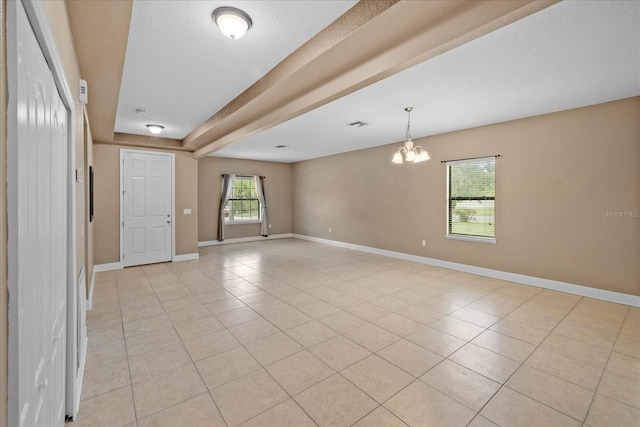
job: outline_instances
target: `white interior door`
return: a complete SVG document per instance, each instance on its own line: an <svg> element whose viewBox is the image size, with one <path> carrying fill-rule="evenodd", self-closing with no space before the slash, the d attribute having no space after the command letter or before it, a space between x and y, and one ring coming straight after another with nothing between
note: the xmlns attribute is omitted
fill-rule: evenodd
<svg viewBox="0 0 640 427"><path fill-rule="evenodd" d="M67 125L67 111L60 97L51 72L21 3L15 9L17 71L15 91L10 97L15 97L17 114L16 132L9 140L8 150L9 164L8 182L9 194L9 254L10 366L10 407L15 408L9 415L9 425L30 426L63 426L65 415L67 257L68 172L69 136Z"/></svg>
<svg viewBox="0 0 640 427"><path fill-rule="evenodd" d="M122 150L122 203L123 257L122 262L125 267L130 266L170 261L172 257L172 219L173 205L172 197L173 179L173 155L171 154Z"/></svg>

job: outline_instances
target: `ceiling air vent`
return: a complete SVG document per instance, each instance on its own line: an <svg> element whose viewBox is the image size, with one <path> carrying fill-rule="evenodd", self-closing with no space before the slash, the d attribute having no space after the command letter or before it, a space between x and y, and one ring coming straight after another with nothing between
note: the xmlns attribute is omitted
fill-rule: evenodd
<svg viewBox="0 0 640 427"><path fill-rule="evenodd" d="M363 127L363 126L367 125L367 123L360 121L354 121L356 122L349 123L348 126L353 127Z"/></svg>

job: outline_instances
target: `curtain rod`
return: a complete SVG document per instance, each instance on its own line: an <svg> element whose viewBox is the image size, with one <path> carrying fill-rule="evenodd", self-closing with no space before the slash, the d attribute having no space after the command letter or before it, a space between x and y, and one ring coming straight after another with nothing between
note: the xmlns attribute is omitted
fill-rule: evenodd
<svg viewBox="0 0 640 427"><path fill-rule="evenodd" d="M472 160L473 160L491 157L497 158L502 156L498 154L499 155L493 155L477 157L469 158L458 159L444 160L440 162L442 163L457 161Z"/></svg>
<svg viewBox="0 0 640 427"><path fill-rule="evenodd" d="M257 176L260 178L266 179L266 176ZM221 174L221 177L223 177L228 174ZM236 176L242 177L246 176L244 175L238 175ZM249 176L254 176L252 175L246 175Z"/></svg>

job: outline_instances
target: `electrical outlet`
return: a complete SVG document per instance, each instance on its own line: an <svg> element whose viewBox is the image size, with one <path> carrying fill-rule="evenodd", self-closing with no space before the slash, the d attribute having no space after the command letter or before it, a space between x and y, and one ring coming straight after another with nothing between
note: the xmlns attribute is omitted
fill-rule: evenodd
<svg viewBox="0 0 640 427"><path fill-rule="evenodd" d="M269 230L271 228L271 224L269 224L268 226Z"/></svg>
<svg viewBox="0 0 640 427"><path fill-rule="evenodd" d="M330 226L328 229L328 230L330 234L332 230Z"/></svg>
<svg viewBox="0 0 640 427"><path fill-rule="evenodd" d="M422 240L422 246L425 247L426 245L426 240Z"/></svg>

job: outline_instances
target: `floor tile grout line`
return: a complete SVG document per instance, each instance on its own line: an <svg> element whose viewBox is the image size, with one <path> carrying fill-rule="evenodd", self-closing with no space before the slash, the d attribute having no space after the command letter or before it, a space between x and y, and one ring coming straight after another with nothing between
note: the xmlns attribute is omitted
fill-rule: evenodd
<svg viewBox="0 0 640 427"><path fill-rule="evenodd" d="M366 324L373 324L373 322L367 319L364 319L360 317L360 318L366 322L368 323ZM414 378L414 381L413 380L410 384L414 382L415 382L415 380L419 380L421 378L419 377L414 377L413 375L409 374L410 375ZM473 302L474 302L482 298L484 296L481 296L472 301L467 304L467 305L472 303ZM368 395L368 393L367 393L363 390L362 390L364 393L375 401L377 402L373 397ZM465 339L466 343L465 345L469 343L472 339L473 339L478 335L474 336L471 340L466 340ZM343 378L344 378L351 383L351 381L347 378L342 375L340 376ZM337 331L335 332L337 332L344 337L348 339L350 338L343 336L345 335ZM341 372L345 369L348 369L348 367L346 367L342 370L337 373L341 374L339 373ZM359 362L354 362L354 363L349 366L352 366L357 363ZM489 328L484 328L483 332L487 330ZM352 383L355 386L359 388L357 389L360 389L357 385ZM501 287L501 288L505 286L507 286L507 284L505 284L505 285ZM375 354L378 352L374 352L371 354ZM400 339L403 339L403 337L400 337ZM382 406L382 404L379 404L379 406ZM440 332L447 333L443 331L442 331ZM399 367L398 367L396 368L403 369ZM394 344L392 343L390 344L388 345L390 345ZM442 361L438 363L439 365ZM396 342L398 341L394 341L394 343ZM531 299L533 296L532 294ZM360 316L355 315L358 317ZM316 320L318 319L313 318ZM294 308L298 309L295 307L294 307ZM430 368L433 369L433 368L434 367ZM464 285L459 285L462 286ZM371 356L366 356L369 357ZM447 358L443 359L444 360ZM382 359L385 360L387 359ZM500 289L499 287L498 289ZM351 314L353 314L352 312ZM386 348L385 346L384 348ZM379 349L378 351L380 351ZM378 357L380 357L379 355ZM523 303L524 305L524 302ZM446 315L445 316L446 318ZM395 364L394 365L395 367Z"/></svg>
<svg viewBox="0 0 640 427"><path fill-rule="evenodd" d="M500 384L500 386L496 392L487 400L477 412L475 418L478 416L482 416L484 417L481 413L483 409L487 406L500 391L505 387L511 390L510 388L506 386L506 385L513 375L514 375L524 366L526 362L531 356L540 346L544 340L543 339L529 355L528 357L521 362L517 361L515 361L521 364L518 367L504 382ZM527 301L531 300L534 296L533 296L526 301L503 317L503 318L514 312L516 309L524 305ZM545 339L550 335L553 330L549 332L545 338ZM492 422L494 421L489 418L486 419L488 419ZM569 313L570 311L564 316L566 317ZM531 398L531 397L525 395L526 397ZM499 333L501 332L495 331L493 331ZM510 337L514 339L516 338L512 337ZM537 402L543 404L542 402ZM472 418L472 420L470 422L474 420ZM534 400L535 402L535 399L531 399ZM487 330L489 330L488 327ZM576 305L578 304L577 302Z"/></svg>
<svg viewBox="0 0 640 427"><path fill-rule="evenodd" d="M174 331L178 337L182 346L190 359L193 366L196 371L200 377L203 384L205 383L195 365L195 363L186 349L183 342L182 338L175 329L175 324L170 320L172 325L171 327ZM156 412L149 414L142 418L143 419L157 414L163 411L183 403L187 401L204 393L202 393L191 397L187 399L173 404ZM167 315L166 309L162 303L163 302L159 299L155 289L151 285L151 287L163 310L165 315ZM156 375L152 377L146 378L140 381L140 382L149 380L155 377L168 374L165 371L164 373ZM132 392L133 392L133 380L131 377L130 369L129 369ZM176 277L180 281L181 281L179 277L175 274L175 272L170 269L172 275ZM214 398L211 399L219 412L219 409L216 404ZM183 367L177 367L169 372L175 371ZM171 344L161 346L160 348L169 347ZM151 283L148 276L147 276L145 271L145 275L150 284ZM139 421L136 409L136 422ZM160 350L158 348L154 350L151 350L148 352ZM205 384L206 391L208 393L209 391ZM135 396L133 401L135 409ZM129 364L129 359L127 354L127 361ZM187 290L192 293L190 289ZM144 352L139 355L145 354ZM142 270L144 271L144 267ZM165 328L168 329L169 327Z"/></svg>
<svg viewBox="0 0 640 427"><path fill-rule="evenodd" d="M225 383L219 385L213 388L217 388L223 386L246 376L253 374L260 369L267 373L272 380L279 386L288 397L288 399L292 400L300 407L296 400L287 391L271 374L262 363L259 362L251 352L246 348L246 344L253 342L261 340L260 339L244 343L238 340L240 345L250 356L258 365L260 367ZM207 387L205 382L196 366L196 369L208 392L211 396L214 403L219 412L224 420L224 415L218 406L215 400L211 394L212 390ZM262 319L268 322L278 329L281 333L285 333L278 326L272 323L267 319L266 319L259 313L254 310L250 306L245 304L245 305L255 313ZM247 420L243 421L244 423L260 415L276 406L280 405L280 404L284 402L279 402L275 405ZM221 322L226 331L233 335L229 330L230 328L225 325ZM309 414L301 408L309 418L313 420ZM303 349L298 352L294 353L295 354L307 350L303 346ZM239 326L247 323L251 321L249 321L233 326ZM189 354L189 355L195 367L195 363ZM217 318L217 316L213 313L211 314ZM238 297L234 295L234 298L238 299ZM228 424L227 420L224 421ZM180 337L181 341L183 339ZM236 339L238 338L234 336ZM293 356L292 355L286 357Z"/></svg>
<svg viewBox="0 0 640 427"><path fill-rule="evenodd" d="M590 413L596 398L601 385L603 379L606 374L607 369L614 354L616 345L620 337L620 334L625 323L631 311L630 307L628 305L626 314L625 312L625 317L621 323L620 327L618 328L618 332L614 343L602 373L600 377L587 411L584 422L585 423ZM615 399L609 398L611 399L622 404L626 405L626 404ZM608 396L605 397L610 398Z"/></svg>
<svg viewBox="0 0 640 427"><path fill-rule="evenodd" d="M315 384L310 386L305 389L300 391L295 395L298 395L327 379L332 377L336 375L336 374L341 376L340 377L347 381L351 384L356 387L364 393L375 402L379 405L376 406L376 408L383 405L382 404L377 402L375 399L355 384L351 382L348 378L344 377L340 372L344 370L344 369L348 369L349 366L353 366L355 364L359 362L360 361L357 361L352 364L347 367L346 367L340 371L335 371L334 369L334 374L322 380ZM256 360L262 367L271 377L282 389L282 385L273 377L269 371ZM295 401L298 406L300 406L293 396L291 395L285 390L285 392L289 397L290 398ZM286 334L286 332L282 330L276 325L272 323L272 325L279 329L282 332ZM344 336L343 334L339 332L334 330L336 332L341 336L345 337L345 338L349 339L350 338ZM308 348L303 345L304 350L300 350L303 351L309 351L309 348ZM305 413L312 419L313 419L306 411L302 408ZM326 340L319 343L314 344L318 345L328 340ZM371 322L365 319L362 319L370 323L372 323ZM264 317L258 313L258 315L259 315L264 319ZM314 318L315 322L319 320ZM248 349L247 350L245 346L245 350L249 352L250 353ZM372 351L372 355L377 353L373 352ZM268 319L265 319L266 320L271 323ZM297 309L299 308L295 307L293 308ZM411 375L414 379L413 375ZM371 356L366 356L369 357Z"/></svg>
<svg viewBox="0 0 640 427"><path fill-rule="evenodd" d="M308 290L303 287L298 287L292 286L297 282L293 281L295 282L290 282L286 285L296 289L301 292L324 301L323 299L319 297L317 297L313 294L309 293ZM542 344L555 329L556 328L557 328L559 324L561 324L564 319L568 314L568 313L572 311L578 303L576 303L572 309L566 314L565 315L562 320L559 321L556 325L551 331L547 333L546 338L539 343L534 350L534 351L541 347ZM510 312L501 317L501 319L502 319L507 316L512 312L516 310L534 297L544 291L540 290L535 294L531 296ZM483 297L491 294L495 292L496 292L497 289L492 291L487 294L484 294L475 300L466 304L466 305L461 307L460 309L456 310L457 311L469 305L478 300L483 298ZM284 332L284 330L271 322L262 315L263 314L258 313L259 316L276 327L278 329L283 332ZM253 310L253 307L240 298L238 298L242 296L240 295L234 295L234 299L235 298L242 301L245 305ZM483 333L487 330L491 330L489 328L492 326L499 321L494 322L491 326L487 327L486 327L479 325L477 326L481 326L484 330L480 333ZM402 292L399 290L394 293L388 294L383 292L383 296L378 297L377 299L381 298L384 296L391 296L398 292ZM465 344L463 345L466 345L474 340L479 334L469 340L465 340ZM345 308L334 306L337 310L345 312L347 312ZM375 325L374 321L366 320L368 319L362 319L368 323L366 324L371 324ZM523 364L532 356L530 354L525 361L525 362L518 362L520 363L520 367L525 365ZM311 318L318 321L324 316L320 316L318 317L313 317ZM614 350L611 350L609 356L609 360L610 360L612 354L615 349L615 342L614 345ZM619 335L620 333L620 329L618 329L618 334L616 338L616 343L620 337ZM337 331L340 337L341 336L345 337L344 333L339 333L341 332ZM279 299L279 298L268 292L269 291L263 290L273 296L275 298ZM348 281L352 283L356 279L350 279L346 281ZM392 313L396 313L398 310L395 311L386 309ZM371 303L371 302L377 300L375 299L371 300L366 301ZM629 308L627 307L627 317L629 314ZM454 313L453 312L447 315L446 313L444 316L449 316ZM398 335L401 339L405 339L405 337ZM457 287L465 286L465 284L461 284ZM253 284L250 280L247 280L247 282ZM599 381L601 381L602 381L602 375L601 375ZM295 306L292 307L296 309L300 309ZM332 329L334 329L327 325L324 325ZM506 385L503 385L499 390L503 387L506 387ZM509 286L506 284L501 287ZM330 302L325 301L326 302L331 305L334 305L330 303L328 303ZM213 313L212 313L214 317L218 318ZM323 286L326 286L321 283L319 284ZM395 334L393 331L389 331L390 333L394 333ZM377 355L377 352L372 353ZM506 380L504 384L509 380L509 379ZM476 414L476 415L479 414L479 410ZM493 351L489 349L485 350L491 351ZM599 389L600 382L599 382L598 387ZM121 321L122 319L122 312L121 315ZM278 280L278 279L274 277L274 279ZM466 320L460 319L458 319L464 321ZM122 327L124 326L122 321ZM609 362L609 361L607 361L607 366ZM192 359L191 359L193 364L194 363ZM474 323L470 322L468 322L472 324ZM415 287L417 286L413 286L411 287ZM225 329L229 329L227 328L225 327ZM445 333L447 332L441 331ZM513 339L517 339L519 338L515 338ZM125 343L126 345L126 341L125 339ZM127 355L127 359L128 361L128 357ZM513 373L517 372L517 370ZM420 379L419 377L416 379ZM182 340L181 336L180 339ZM349 339L348 337L345 338ZM258 363L262 366L259 362ZM354 283L354 284L358 285L355 283ZM511 378L511 377L512 376L508 377ZM339 279L342 280L344 279ZM476 280L478 279L473 279ZM163 307L164 309L164 304ZM165 311L166 313L166 308ZM390 344L391 345L394 343ZM131 376L130 372L129 373ZM491 400L490 398L489 401ZM593 404L593 399L592 402ZM547 406L549 405L544 405Z"/></svg>
<svg viewBox="0 0 640 427"><path fill-rule="evenodd" d="M213 404L227 426L229 424L220 410L217 403L211 394L211 392L207 386L205 381L200 372L197 368L196 363L193 359L191 355L187 350L183 339L180 335L176 330L176 334L181 344L188 356L194 369L197 373L202 383L205 387L206 391L201 394L207 393L210 397ZM185 402L192 399L198 396L193 396L186 400L178 402L171 406L172 407L176 406ZM154 415L169 408L165 408L153 414L151 414L148 416ZM210 314L218 321L220 320L212 313ZM175 331L175 326L174 322L170 320ZM166 308L162 307L164 311L167 316ZM194 296L192 291L188 289L190 293ZM181 279L176 275L177 278L183 283Z"/></svg>
<svg viewBox="0 0 640 427"><path fill-rule="evenodd" d="M311 419L314 424L318 425L314 419L311 416L283 386L275 377L268 371L267 366L265 366L257 360L253 354L247 349L245 345L259 340L257 340L245 343L240 342L240 344L249 355L253 358L263 371L267 373L272 380L279 386L288 397L290 399ZM257 312L251 307L248 305L246 306L250 308L263 319L268 322L275 327L282 333L289 337L295 341L295 339L291 337L283 330L264 317L263 315ZM273 408L283 403L284 401L278 403L262 412L247 420L242 422L245 423L263 414ZM298 342L298 344L302 346L302 350L285 357L290 357L296 354L300 353L304 351L310 351L305 346ZM298 393L299 394L303 392L317 384L325 380L323 379L317 383L306 388ZM255 373L258 369L244 375L245 376ZM243 377L243 376L237 378L226 383L227 384L231 382L239 379ZM331 368L334 372L329 378L338 372ZM277 363L285 358L279 360L272 363ZM279 298L271 294L275 298L281 301ZM230 329L225 326L226 330ZM208 391L211 393L211 390ZM282 301L286 304L286 302ZM237 296L234 297L238 298ZM215 398L214 401L215 404Z"/></svg>
<svg viewBox="0 0 640 427"><path fill-rule="evenodd" d="M131 394L132 401L133 405L135 422L137 425L138 419L138 411L136 405L135 397L133 387L133 379L131 375L131 371L129 362L129 358L127 341L125 336L124 327L124 319L122 313L120 309L122 325L124 345L125 349L125 355L127 363L127 370L129 375L129 379ZM118 280L116 276L116 291L118 298L118 302L121 309L120 290L118 286Z"/></svg>
<svg viewBox="0 0 640 427"><path fill-rule="evenodd" d="M532 369L542 372L547 375L554 377L573 385L582 388L591 392L591 391L577 384L575 384L565 379L530 366L526 365L527 360L540 348L545 348L541 347L544 342L562 322L580 303L585 297L581 297L556 325L536 347L530 354L510 376L503 384L500 389L505 387L530 399L538 403L548 407L560 413L584 424L589 413L591 405L588 407L584 420L580 420L564 412L534 398L509 387L507 384L512 377L524 366L526 366ZM597 392L597 387L595 392L593 390L594 396L592 402ZM482 410L489 403L490 399L483 407ZM600 381L604 373L604 369L600 377ZM570 356L565 356L572 359Z"/></svg>
<svg viewBox="0 0 640 427"><path fill-rule="evenodd" d="M431 368L424 374L417 378L419 380L423 382L425 382L420 378L430 371L434 369L439 365L445 360L448 360L474 372L475 372L480 375L493 381L496 381L476 371L465 366L461 365L454 361L449 359L449 358L459 350L469 344L478 336L481 334L478 334L470 340L466 341L466 343L461 347L457 350L453 352L448 356L446 357ZM470 422L479 415L482 410L498 393L502 388L506 387L506 384L509 380L524 364L526 360L521 362L513 360L516 362L521 364L518 367L504 382L500 384L500 387L496 391L485 403L476 413L475 415ZM531 297L524 301L519 305L504 316L500 319L504 318L514 311L521 307L541 292L543 291L541 289L541 291L531 296ZM468 408L464 403L460 402L447 394L431 386L433 388L455 400L459 403L463 405ZM507 356L505 356L495 352L489 349L484 349L496 354L505 357ZM491 329L487 328L486 328L484 332ZM470 408L472 411L476 411L474 409ZM535 348L537 349L541 343ZM531 354L536 350L534 349ZM508 358L512 361L513 359ZM498 322L498 321L494 323L494 324ZM548 336L551 332L549 332ZM539 402L537 403L541 403L543 402ZM440 331L443 332L445 331ZM498 331L493 331L496 332ZM549 405L544 405L547 406Z"/></svg>

